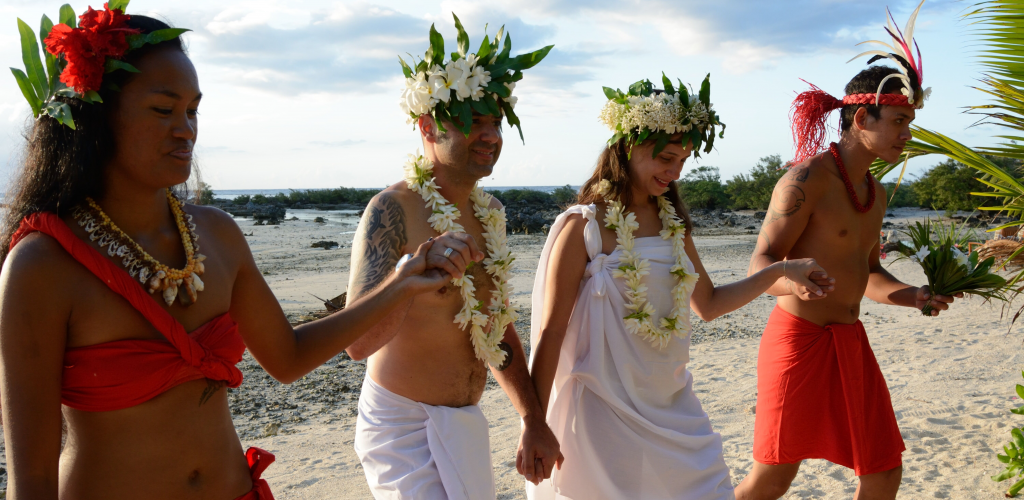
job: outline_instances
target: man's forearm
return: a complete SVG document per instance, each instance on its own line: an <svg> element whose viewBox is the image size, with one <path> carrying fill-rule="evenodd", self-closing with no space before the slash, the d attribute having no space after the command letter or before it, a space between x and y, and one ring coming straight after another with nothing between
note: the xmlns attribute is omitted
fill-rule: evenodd
<svg viewBox="0 0 1024 500"><path fill-rule="evenodd" d="M879 265L871 270L865 295L873 301L885 304L909 307L916 307L916 295L919 287L909 285L900 281Z"/></svg>
<svg viewBox="0 0 1024 500"><path fill-rule="evenodd" d="M502 340L510 346L512 359L510 365L505 370L501 371L491 368L492 373L499 384L508 396L516 410L527 423L534 421L544 422L544 416L527 365L525 353L516 331L513 325L509 325Z"/></svg>

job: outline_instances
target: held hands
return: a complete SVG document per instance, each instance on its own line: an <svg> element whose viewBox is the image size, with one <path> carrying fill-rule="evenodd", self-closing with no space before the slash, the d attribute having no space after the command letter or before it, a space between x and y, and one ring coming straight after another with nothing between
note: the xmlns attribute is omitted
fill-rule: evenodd
<svg viewBox="0 0 1024 500"><path fill-rule="evenodd" d="M929 286L925 285L917 289L915 307L920 310L929 305L932 307L931 316L938 316L940 312L948 309L949 305L954 302L954 297L942 295L936 295L932 296ZM955 295L956 298L962 298L964 294L960 293Z"/></svg>
<svg viewBox="0 0 1024 500"><path fill-rule="evenodd" d="M479 250L472 236L467 234L447 232L438 237L430 239L419 246L414 254L399 265L396 270L396 279L403 280L414 294L434 291L442 287L454 277L460 277L465 271L468 262L483 260L484 256Z"/></svg>
<svg viewBox="0 0 1024 500"><path fill-rule="evenodd" d="M786 285L788 290L794 295L805 301L817 300L825 298L829 292L834 290L835 279L828 277L827 272L812 258L783 260L784 276L787 280Z"/></svg>
<svg viewBox="0 0 1024 500"><path fill-rule="evenodd" d="M428 267L445 271L451 277L458 278L463 275L468 265L472 262L480 262L486 257L479 249L474 239L471 235L464 233L445 232L445 233L433 239L433 245L426 254L426 262Z"/></svg>
<svg viewBox="0 0 1024 500"><path fill-rule="evenodd" d="M520 439L517 451L516 462L517 471L529 481L538 485L542 480L550 478L552 472L555 467L560 468L564 458L559 450L560 446L557 439L544 420L538 421L526 421Z"/></svg>

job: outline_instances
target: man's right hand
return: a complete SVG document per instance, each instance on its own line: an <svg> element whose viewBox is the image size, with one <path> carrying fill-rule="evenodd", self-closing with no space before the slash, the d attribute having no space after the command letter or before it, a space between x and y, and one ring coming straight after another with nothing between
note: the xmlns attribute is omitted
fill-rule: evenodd
<svg viewBox="0 0 1024 500"><path fill-rule="evenodd" d="M426 264L428 268L435 268L443 271L455 278L461 277L470 263L482 261L486 256L480 250L473 237L466 233L446 232L440 236L433 239L433 243L426 255ZM448 249L452 250L446 258L445 254Z"/></svg>
<svg viewBox="0 0 1024 500"><path fill-rule="evenodd" d="M828 277L827 272L812 258L785 260L785 276L787 280L787 289L794 295L805 301L819 300L825 298L829 292L834 290L835 279Z"/></svg>

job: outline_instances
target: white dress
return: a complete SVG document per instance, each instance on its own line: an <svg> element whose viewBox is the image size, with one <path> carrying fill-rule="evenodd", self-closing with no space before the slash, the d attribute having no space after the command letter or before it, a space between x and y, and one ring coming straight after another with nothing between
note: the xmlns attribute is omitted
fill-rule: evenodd
<svg viewBox="0 0 1024 500"><path fill-rule="evenodd" d="M533 292L532 353L536 352L545 298L545 282L553 244L571 214L583 214L588 220L584 233L587 252L590 258L560 352L546 419L559 441L565 459L562 468L538 486L526 482L527 495L531 500L654 499L734 499L728 466L724 462L721 435L715 433L692 388L692 374L685 368L689 359L689 338L673 338L662 351L653 347L650 342L626 330L623 322L625 282L610 273L620 265L618 251L601 255L601 236L594 205L575 205L559 216L552 227L541 255ZM672 309L671 289L677 281L669 271L674 262L671 242L656 236L635 239L635 247L651 264L651 273L644 278L650 303L656 308L659 319Z"/></svg>

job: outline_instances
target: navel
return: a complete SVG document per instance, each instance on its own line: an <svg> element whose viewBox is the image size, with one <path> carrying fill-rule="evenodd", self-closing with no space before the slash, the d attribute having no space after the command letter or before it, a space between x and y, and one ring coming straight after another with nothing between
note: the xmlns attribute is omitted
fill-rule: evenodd
<svg viewBox="0 0 1024 500"><path fill-rule="evenodd" d="M845 237L848 233L849 232L845 229L844 229L840 231L839 236L840 237Z"/></svg>

